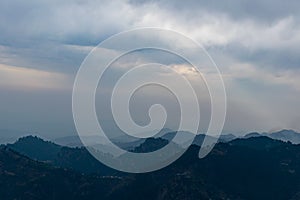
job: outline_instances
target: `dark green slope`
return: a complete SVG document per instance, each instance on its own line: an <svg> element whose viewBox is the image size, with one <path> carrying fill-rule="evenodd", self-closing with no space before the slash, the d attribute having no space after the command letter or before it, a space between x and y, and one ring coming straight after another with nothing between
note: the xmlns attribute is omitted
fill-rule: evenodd
<svg viewBox="0 0 300 200"><path fill-rule="evenodd" d="M99 194L104 198L109 196L109 193L115 189L118 185L122 185L123 179L108 177L108 178L93 176L85 176L70 170L54 168L46 164L34 161L5 147L0 149L0 199L6 200L21 199L27 200L32 199L72 199L76 200L87 199L99 199Z"/></svg>
<svg viewBox="0 0 300 200"><path fill-rule="evenodd" d="M67 168L75 170L81 173L96 173L99 175L117 175L118 173L99 162L92 156L89 153L85 148L81 147L76 148L64 147L48 141L45 141L37 137L32 136L28 136L19 139L18 141L12 144L8 144L7 147L15 151L27 156L32 159L51 164L56 167Z"/></svg>

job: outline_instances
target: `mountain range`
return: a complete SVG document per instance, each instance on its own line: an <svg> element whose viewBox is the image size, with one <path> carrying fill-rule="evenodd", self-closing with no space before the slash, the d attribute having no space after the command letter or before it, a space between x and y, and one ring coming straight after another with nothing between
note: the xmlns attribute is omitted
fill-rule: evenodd
<svg viewBox="0 0 300 200"><path fill-rule="evenodd" d="M255 132L249 133L244 136L246 138L254 137L265 136L270 138L279 140L287 142L290 142L294 144L300 144L300 133L293 131L295 130L290 130L284 129L279 131L270 133L259 133Z"/></svg>
<svg viewBox="0 0 300 200"><path fill-rule="evenodd" d="M166 168L154 172L143 174L131 174L119 172L109 168L97 161L83 148L74 148L66 147L32 136L19 139L15 144L3 145L0 149L0 199L125 199L238 199L300 199L300 145L297 145L263 136L244 138L239 138L225 142L219 142L205 159L198 159L199 145L194 144L185 152L183 156ZM161 138L148 138L140 145L134 148L134 152L150 152L167 144L168 140Z"/></svg>

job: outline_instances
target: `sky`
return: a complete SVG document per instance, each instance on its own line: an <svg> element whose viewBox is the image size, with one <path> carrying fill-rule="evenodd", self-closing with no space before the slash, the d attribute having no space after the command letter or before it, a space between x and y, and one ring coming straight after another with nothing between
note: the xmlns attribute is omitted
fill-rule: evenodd
<svg viewBox="0 0 300 200"><path fill-rule="evenodd" d="M1 0L0 5L0 112L0 130L17 130L22 132L38 134L45 137L51 138L77 134L75 128L72 116L72 89L75 76L83 60L94 47L112 35L124 31L136 28L149 27L163 28L178 31L202 44L218 66L225 84L227 96L227 114L223 133L244 134L251 131L267 132L286 128L300 131L300 108L299 104L300 92L300 59L298 55L300 51L300 2L295 0L287 2L278 0L259 0L247 1L243 0L213 1L196 0L178 1L164 0L150 1L68 0L64 1L54 0L30 0L26 1L16 0ZM155 60L165 62L181 73L187 75L192 79L193 74L191 70L158 54L147 52ZM146 98L140 97L140 102L147 104L151 104ZM137 119L142 119L141 112L136 111ZM136 53L135 57L143 58L143 53ZM162 92L157 91L154 96L162 96ZM206 104L203 109L205 116L208 109ZM115 67L122 67L122 62L118 62ZM144 109L139 107L139 103L135 103L140 111ZM123 63L130 63L130 59ZM164 102L169 102L167 97ZM170 106L170 110L175 109Z"/></svg>

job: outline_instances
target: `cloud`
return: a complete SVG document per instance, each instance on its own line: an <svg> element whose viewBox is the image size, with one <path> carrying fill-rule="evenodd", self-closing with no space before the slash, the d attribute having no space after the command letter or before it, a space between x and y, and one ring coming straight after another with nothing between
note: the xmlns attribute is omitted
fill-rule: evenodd
<svg viewBox="0 0 300 200"><path fill-rule="evenodd" d="M208 12L213 14L220 13L225 13L231 18L236 20L253 19L256 21L260 21L264 23L268 23L292 15L299 16L298 8L300 3L296 0L290 0L288 4L279 0L255 0L251 1L243 0L232 0L222 1L214 0L210 1L202 0L189 0L183 1L161 0L142 1L138 0L131 0L130 2L135 5L144 7L145 4L156 5L161 9L170 10L175 13L181 12L181 14L188 15L191 19L195 18L195 14L203 12Z"/></svg>
<svg viewBox="0 0 300 200"><path fill-rule="evenodd" d="M300 92L300 78L299 80L300 69L296 70L290 70L272 71L265 69L259 69L255 66L251 64L247 63L237 63L230 65L228 69L227 70L223 70L223 78L229 80L247 80L265 85L276 88L276 87L280 87L284 86L287 88Z"/></svg>
<svg viewBox="0 0 300 200"><path fill-rule="evenodd" d="M63 1L33 1L25 2L17 0L11 1L2 1L0 8L0 27L2 31L0 43L13 49L22 47L22 52L28 52L27 54L16 52L18 59L22 58L28 60L33 60L26 66L34 65L37 58L41 57L49 62L57 60L65 66L71 67L78 66L86 54L85 50L80 52L78 46L94 46L111 35L121 31L139 27L152 26L177 30L195 39L207 48L216 46L229 52L229 56L234 56L241 59L264 62L270 65L282 65L279 67L294 67L299 61L295 52L299 50L300 34L299 15L295 8L298 2L292 0L291 6L281 5L281 1L258 0L249 2L232 0L228 3L223 2L189 1L185 2L153 1L140 3L133 1ZM64 44L71 44L77 51L65 48ZM61 70L62 66L58 66L56 70ZM287 63L287 59L292 60ZM79 51L81 55L77 56Z"/></svg>
<svg viewBox="0 0 300 200"><path fill-rule="evenodd" d="M64 89L71 88L72 81L82 61L93 47L113 34L133 28L152 26L177 30L203 44L218 65L223 75L227 89L229 101L229 118L225 127L229 130L245 130L257 126L261 130L266 130L280 126L289 126L300 130L298 123L296 124L298 103L295 99L299 97L300 79L300 59L298 55L300 40L300 24L299 1L292 0L287 3L280 0L257 0L251 1L241 0L217 1L191 0L183 1L157 0L147 1L117 1L69 0L64 1L54 0L32 0L28 1L16 0L5 0L0 2L0 89L41 90L51 90L55 97L55 89L59 93ZM151 60L151 59L173 67L177 72L187 75L193 75L193 71L178 60L160 53L150 53L143 55L142 51L122 62L117 62L116 66L125 68ZM244 116L252 122L247 125L240 116ZM120 69L115 69L114 75L120 73ZM139 42L135 40L126 42ZM144 59L147 55L150 59Z"/></svg>

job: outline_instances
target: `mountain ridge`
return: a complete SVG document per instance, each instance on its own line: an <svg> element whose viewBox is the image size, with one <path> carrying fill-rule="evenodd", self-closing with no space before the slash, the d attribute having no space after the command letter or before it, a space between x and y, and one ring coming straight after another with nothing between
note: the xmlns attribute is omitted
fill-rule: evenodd
<svg viewBox="0 0 300 200"><path fill-rule="evenodd" d="M208 156L202 159L198 159L199 146L193 145L177 160L173 163L165 168L154 172L143 174L131 174L123 173L114 175L109 173L104 176L102 172L89 175L78 173L72 169L63 167L55 168L49 163L41 163L37 161L30 161L30 158L18 154L17 158L10 161L5 158L6 153L0 150L0 165L3 172L0 176L0 184L12 185L16 183L15 180L7 177L25 177L25 179L19 180L19 183L25 187L14 187L20 192L10 193L14 198L24 194L27 190L34 195L45 195L39 193L51 192L55 191L56 195L60 197L67 195L60 188L70 187L67 192L73 193L71 197L78 198L103 199L176 199L279 199L296 199L300 191L300 146L262 136L253 138L241 138L228 142L222 142L218 143ZM154 138L148 140L140 150L146 150L153 148L159 148L161 144L166 144L162 139ZM75 158L79 157L73 151L82 151L78 148L71 149L63 147L61 148L71 152ZM49 187L56 183L56 181L61 181L58 189L55 185L53 190L48 191L44 187ZM7 194L4 190L13 191L7 187L0 189L0 196ZM108 191L100 192L94 192L100 189L97 187L106 188ZM39 177L32 182L26 182L34 177ZM36 188L31 184L38 184L41 189ZM87 184L83 191L79 188ZM20 169L25 166L25 173ZM13 158L16 153L10 154ZM11 147L4 146L7 150ZM66 154L61 154L66 159ZM46 200L51 197L45 197Z"/></svg>

